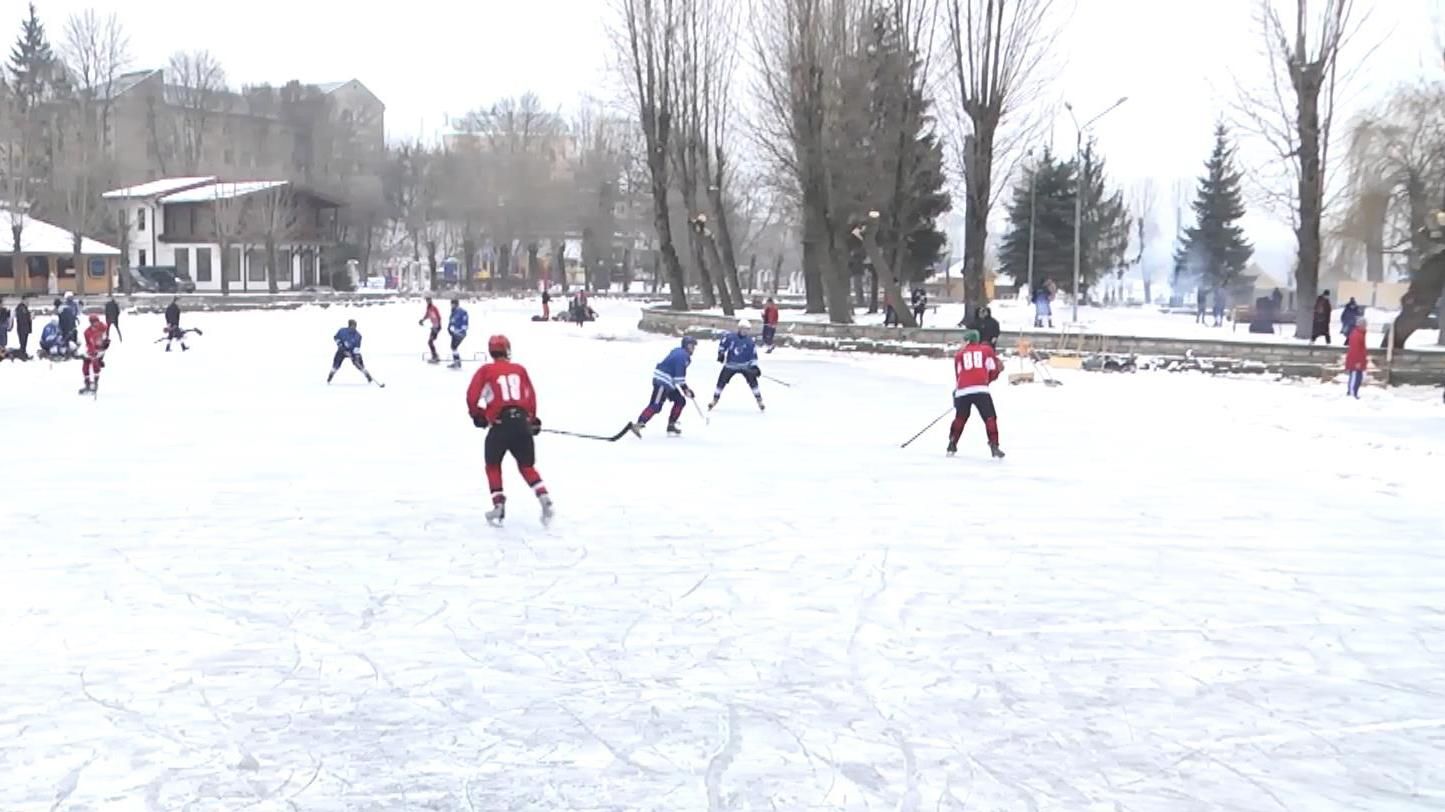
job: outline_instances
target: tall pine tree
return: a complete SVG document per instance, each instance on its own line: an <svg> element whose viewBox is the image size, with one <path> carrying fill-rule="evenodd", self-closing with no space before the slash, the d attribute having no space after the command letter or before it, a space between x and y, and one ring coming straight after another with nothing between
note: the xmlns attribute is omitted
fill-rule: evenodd
<svg viewBox="0 0 1445 812"><path fill-rule="evenodd" d="M21 32L11 53L8 68L11 89L19 112L23 114L60 93L65 85L64 72L49 43L33 2L29 7L28 17L22 22Z"/></svg>
<svg viewBox="0 0 1445 812"><path fill-rule="evenodd" d="M1223 123L1216 125L1214 147L1198 185L1195 201L1192 206L1197 224L1186 230L1176 256L1176 286L1193 284L1210 291L1226 291L1241 281L1254 250L1237 223L1245 213L1241 190L1241 175L1235 166L1234 150Z"/></svg>
<svg viewBox="0 0 1445 812"><path fill-rule="evenodd" d="M1031 211L1037 218L1037 229L1034 233L1034 285L1050 280L1062 291L1072 291L1075 231L1074 220L1080 161L1084 168L1085 186L1081 216L1080 278L1086 291L1101 275L1118 267L1124 260L1130 221L1119 190L1108 191L1103 163L1091 146L1077 161L1059 161L1047 150L1017 183L1009 209L1009 224L999 250L1000 269L1021 285L1027 284Z"/></svg>

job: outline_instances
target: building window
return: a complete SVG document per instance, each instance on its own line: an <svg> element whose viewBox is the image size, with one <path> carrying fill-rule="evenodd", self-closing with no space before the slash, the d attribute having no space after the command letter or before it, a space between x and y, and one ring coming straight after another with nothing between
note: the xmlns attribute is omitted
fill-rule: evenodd
<svg viewBox="0 0 1445 812"><path fill-rule="evenodd" d="M258 249L253 249L248 252L247 260L248 262L248 281L253 282L263 282L267 281L265 252Z"/></svg>
<svg viewBox="0 0 1445 812"><path fill-rule="evenodd" d="M196 249L196 282L212 282L212 254L209 246L204 246Z"/></svg>
<svg viewBox="0 0 1445 812"><path fill-rule="evenodd" d="M179 276L190 278L191 263L190 261L191 249L187 247L177 248L174 256L175 266Z"/></svg>
<svg viewBox="0 0 1445 812"><path fill-rule="evenodd" d="M13 258L9 255L0 255L0 278L14 278L14 273Z"/></svg>
<svg viewBox="0 0 1445 812"><path fill-rule="evenodd" d="M43 256L25 256L28 276L32 278L48 278L50 272L49 261L47 257Z"/></svg>
<svg viewBox="0 0 1445 812"><path fill-rule="evenodd" d="M147 212L146 208L142 207L137 210L137 230L143 233L146 229L146 218Z"/></svg>
<svg viewBox="0 0 1445 812"><path fill-rule="evenodd" d="M294 283L292 252L288 249L277 249L277 256L276 275L279 283L283 281L289 285Z"/></svg>
<svg viewBox="0 0 1445 812"><path fill-rule="evenodd" d="M89 267L89 277L97 279L104 278L106 274L106 260L102 258L91 258L88 263Z"/></svg>
<svg viewBox="0 0 1445 812"><path fill-rule="evenodd" d="M148 253L144 248L138 251L139 258L138 267L148 267Z"/></svg>
<svg viewBox="0 0 1445 812"><path fill-rule="evenodd" d="M57 257L57 278L74 278L76 275L75 261L73 256Z"/></svg>

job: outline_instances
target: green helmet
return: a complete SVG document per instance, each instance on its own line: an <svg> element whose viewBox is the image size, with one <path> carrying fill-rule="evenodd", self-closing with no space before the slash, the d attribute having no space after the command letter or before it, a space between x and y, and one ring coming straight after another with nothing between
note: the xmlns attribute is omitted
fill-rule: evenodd
<svg viewBox="0 0 1445 812"><path fill-rule="evenodd" d="M979 331L972 329L968 329L963 332L963 341L967 344L978 343L981 339Z"/></svg>

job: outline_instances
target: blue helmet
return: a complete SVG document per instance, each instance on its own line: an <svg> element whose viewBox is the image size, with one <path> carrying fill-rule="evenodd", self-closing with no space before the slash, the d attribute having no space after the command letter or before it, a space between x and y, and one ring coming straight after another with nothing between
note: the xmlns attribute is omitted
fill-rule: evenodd
<svg viewBox="0 0 1445 812"><path fill-rule="evenodd" d="M681 341L681 348L687 349L695 347L698 343L697 339L690 336L684 336Z"/></svg>

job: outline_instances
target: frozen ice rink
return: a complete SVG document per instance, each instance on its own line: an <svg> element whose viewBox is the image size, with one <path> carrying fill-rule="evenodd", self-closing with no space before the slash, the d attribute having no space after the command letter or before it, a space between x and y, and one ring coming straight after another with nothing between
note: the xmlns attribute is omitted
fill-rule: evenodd
<svg viewBox="0 0 1445 812"><path fill-rule="evenodd" d="M78 397L79 365L4 364L0 377L5 492L0 497L0 810L806 810L1408 810L1445 808L1445 419L1438 390L1369 390L1355 403L1338 386L1144 373L1125 377L1063 372L1064 387L996 387L1005 462L991 462L976 418L954 459L944 458L945 422L906 451L897 445L950 405L950 362L779 351L761 363L793 389L764 382L765 415L736 380L707 426L689 409L679 440L662 437L663 420L615 445L543 435L537 464L558 502L559 520L543 530L533 499L508 463L509 526L488 528L479 432L464 413L465 372L424 365L420 304L185 316L204 331L187 354L162 352L159 315L125 316L96 400ZM470 352L504 330L536 383L547 427L610 434L639 412L649 394L651 368L675 342L635 331L636 308L613 304L588 328L527 322L533 304L472 302ZM355 316L379 390L347 367L326 387L332 333ZM689 381L704 398L716 377L715 344L701 345Z"/></svg>

